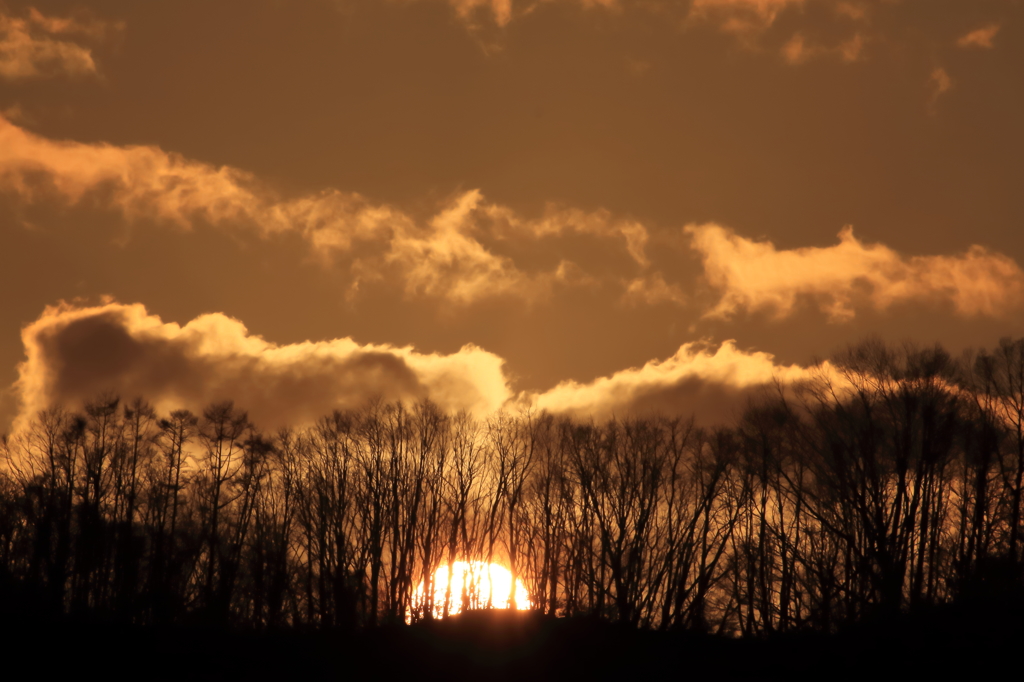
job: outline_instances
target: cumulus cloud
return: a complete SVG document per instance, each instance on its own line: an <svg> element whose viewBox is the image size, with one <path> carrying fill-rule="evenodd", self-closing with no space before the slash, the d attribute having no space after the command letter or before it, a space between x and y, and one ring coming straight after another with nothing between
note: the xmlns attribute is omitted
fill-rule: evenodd
<svg viewBox="0 0 1024 682"><path fill-rule="evenodd" d="M983 27L973 30L962 36L956 42L957 46L963 48L975 48L992 49L994 46L994 39L1000 28L999 23L992 23Z"/></svg>
<svg viewBox="0 0 1024 682"><path fill-rule="evenodd" d="M701 341L683 344L671 358L647 362L643 367L626 369L587 383L566 381L545 392L531 396L532 405L537 409L599 419L617 416L656 414L694 414L700 424L729 422L742 410L748 398L778 382L786 387L818 379L832 372L829 364L811 368L778 365L770 353L739 350L734 341L728 340L716 349Z"/></svg>
<svg viewBox="0 0 1024 682"><path fill-rule="evenodd" d="M371 399L411 401L429 398L448 410L466 410L481 418L500 408L510 395L502 358L469 344L452 354L423 354L410 347L358 343L349 338L278 346L248 332L243 323L219 313L202 315L182 326L149 313L143 305L111 302L101 306L83 307L63 303L48 308L21 332L27 358L19 367L19 376L13 388L21 407L14 430L42 409L54 404L76 407L106 391L128 398L142 395L163 412L182 407L198 411L211 402L232 399L263 428L307 424L332 410L359 407Z"/></svg>
<svg viewBox="0 0 1024 682"><path fill-rule="evenodd" d="M852 319L859 304L883 311L898 303L933 301L949 303L962 316L1003 316L1018 308L1024 300L1024 273L1016 262L1006 256L975 245L959 256L903 256L881 244L866 244L857 239L849 226L839 232L839 243L833 246L778 250L770 241L758 242L737 235L717 224L689 225L684 231L692 237L692 247L702 256L707 282L722 293L720 300L706 315L725 319L741 311L770 311L780 318L792 314L802 298L812 299L834 322Z"/></svg>
<svg viewBox="0 0 1024 682"><path fill-rule="evenodd" d="M48 77L59 75L73 76L96 75L97 67L88 43L102 39L110 31L118 29L120 25L68 17L47 17L33 7L25 17L12 16L0 10L0 79L15 80Z"/></svg>
<svg viewBox="0 0 1024 682"><path fill-rule="evenodd" d="M53 140L38 136L0 116L0 187L31 202L56 197L72 205L89 201L121 212L128 221L147 219L170 222L188 230L198 223L255 231L264 237L297 232L326 263L342 253L353 258L354 288L373 280L398 279L407 295L440 297L464 305L495 296L510 296L533 302L548 296L555 285L575 285L592 281L572 260L565 258L546 271L530 272L485 245L486 237L535 241L570 234L620 240L633 262L645 268L648 231L636 221L613 220L607 212L550 208L540 219L526 220L506 207L486 203L478 190L465 191L424 225L393 206L373 204L358 194L331 189L295 198L282 198L245 170L200 162L151 146L126 146Z"/></svg>

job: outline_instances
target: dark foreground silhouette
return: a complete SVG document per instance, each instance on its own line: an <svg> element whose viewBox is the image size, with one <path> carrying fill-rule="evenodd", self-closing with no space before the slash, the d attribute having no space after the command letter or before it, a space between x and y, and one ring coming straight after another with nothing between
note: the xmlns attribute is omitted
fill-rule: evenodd
<svg viewBox="0 0 1024 682"><path fill-rule="evenodd" d="M31 658L31 667L47 678L87 674L112 679L260 680L265 679L436 679L457 680L622 679L792 680L815 679L950 679L950 675L988 678L1013 669L1024 634L1024 609L1020 603L997 606L944 607L882 621L866 622L832 635L790 633L764 638L737 638L681 632L641 630L592 618L555 618L534 612L480 611L431 622L354 631L341 630L250 632L208 627L144 627L76 621L6 620L2 634L9 661L35 651L47 651L45 658Z"/></svg>

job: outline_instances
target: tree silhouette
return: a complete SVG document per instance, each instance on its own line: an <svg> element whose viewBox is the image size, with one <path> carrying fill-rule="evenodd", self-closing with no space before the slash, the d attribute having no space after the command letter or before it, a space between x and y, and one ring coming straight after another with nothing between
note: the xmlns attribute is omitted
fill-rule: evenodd
<svg viewBox="0 0 1024 682"><path fill-rule="evenodd" d="M1010 340L957 360L938 347L889 346L871 339L835 355L829 372L802 386L773 385L751 400L734 426L706 429L683 417L624 418L600 423L545 414L499 414L485 422L441 411L436 405L371 402L360 409L333 412L307 427L262 434L232 402L210 405L199 417L183 409L161 416L143 400L101 396L74 412L55 406L39 413L20 434L3 440L0 485L0 584L32 602L37 613L111 617L136 624L214 623L258 629L292 627L358 628L444 617L460 609L527 605L549 616L587 616L636 627L764 636L791 631L829 632L866 618L1021 593L1021 500L1024 465L1024 343ZM501 603L466 582L456 591L452 571L460 560L504 564L527 588ZM448 565L447 584L435 585L435 571Z"/></svg>

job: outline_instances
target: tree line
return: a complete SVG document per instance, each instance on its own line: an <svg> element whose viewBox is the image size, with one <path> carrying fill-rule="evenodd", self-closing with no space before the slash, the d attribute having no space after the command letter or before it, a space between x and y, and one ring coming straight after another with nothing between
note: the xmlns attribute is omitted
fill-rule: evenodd
<svg viewBox="0 0 1024 682"><path fill-rule="evenodd" d="M621 418L599 423L547 414L501 413L483 422L432 405L371 402L360 410L331 413L310 427L263 433L230 401L159 416L144 399L97 398L78 412L55 407L39 413L27 430L3 441L0 475L0 587L45 614L102 615L142 624L203 622L248 627L363 627L428 618L459 607L508 607L482 595L441 590L440 605L432 581L436 567L466 560L502 563L527 587L532 608L554 615L588 615L637 626L754 635L797 630L829 631L871 615L970 599L1001 598L1021 591L1021 511L1024 476L1024 340L1005 339L995 349L953 359L943 348L895 347L870 339L833 357L833 371L797 387L775 386L749 401L732 426L705 428L684 417Z"/></svg>

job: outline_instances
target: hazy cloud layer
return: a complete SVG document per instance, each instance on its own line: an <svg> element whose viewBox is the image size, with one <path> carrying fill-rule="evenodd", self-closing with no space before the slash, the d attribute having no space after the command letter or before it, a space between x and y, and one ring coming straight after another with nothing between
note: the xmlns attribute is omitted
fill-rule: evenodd
<svg viewBox="0 0 1024 682"><path fill-rule="evenodd" d="M616 416L655 414L695 416L700 424L729 422L740 414L748 399L760 391L771 390L776 383L787 386L817 379L830 370L828 365L815 368L777 365L770 353L741 351L731 339L713 350L706 343L695 342L682 345L674 356L664 360L652 360L642 367L626 369L588 383L565 381L550 390L533 397L533 404L539 409L601 419Z"/></svg>
<svg viewBox="0 0 1024 682"><path fill-rule="evenodd" d="M866 244L858 240L849 226L839 233L839 243L833 246L779 250L770 242L760 242L745 238L715 224L686 226L685 230L692 238L692 247L702 255L707 282L721 293L721 298L707 316L727 318L741 311L768 311L781 318L792 314L802 298L810 299L835 322L854 318L857 306L868 306L880 311L899 303L931 301L950 304L959 315L1003 316L1018 309L1024 299L1024 273L1016 262L1006 256L975 245L961 255L903 256L881 244Z"/></svg>
<svg viewBox="0 0 1024 682"><path fill-rule="evenodd" d="M106 34L121 26L93 20L83 20L78 18L46 16L32 7L25 16L20 17L7 14L0 5L0 79L15 80L49 77L60 75L73 76L94 75L98 70L89 44L103 39Z"/></svg>
<svg viewBox="0 0 1024 682"><path fill-rule="evenodd" d="M500 357L469 344L451 355L419 353L412 348L358 343L349 338L277 346L249 333L243 323L219 313L205 314L183 325L165 323L140 305L109 304L89 308L63 304L47 308L40 318L23 329L22 336L27 358L19 367L19 378L13 388L22 405L15 426L55 402L74 408L106 391L128 398L142 395L163 411L183 407L198 411L213 401L232 399L263 428L305 424L336 408L354 408L377 396L390 401L429 398L448 410L465 410L482 417L499 408L510 396Z"/></svg>
<svg viewBox="0 0 1024 682"><path fill-rule="evenodd" d="M505 207L485 203L481 193L473 189L454 198L446 208L422 225L396 207L372 204L358 194L333 189L285 200L245 171L227 166L217 167L151 146L121 146L50 140L32 133L0 116L0 187L29 201L43 201L55 195L69 204L91 202L120 211L127 220L147 219L170 222L188 230L197 223L255 231L264 236L293 232L300 234L327 263L340 253L352 258L353 292L363 283L392 278L401 282L407 296L436 296L457 304L468 304L499 295L534 301L548 296L555 284L577 284L592 281L569 258L546 271L525 272L511 258L492 251L482 241L487 235L496 240L534 241L571 234L618 241L641 269L648 264L644 249L649 235L643 226L633 221L615 221L604 211L592 212L552 208L538 220L527 220Z"/></svg>

